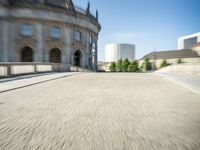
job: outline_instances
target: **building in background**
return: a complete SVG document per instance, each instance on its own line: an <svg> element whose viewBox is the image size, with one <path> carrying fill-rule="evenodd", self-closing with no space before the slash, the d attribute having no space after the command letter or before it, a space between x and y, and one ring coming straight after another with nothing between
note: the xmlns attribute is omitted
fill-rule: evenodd
<svg viewBox="0 0 200 150"><path fill-rule="evenodd" d="M139 63L141 66L145 58L149 58L150 61L152 65L152 69L156 69L160 68L160 66L163 60L167 60L165 61L169 64L176 64L178 60L181 60L182 63L200 63L200 32L194 34L185 36L178 38L178 50L159 51L149 53L139 60Z"/></svg>
<svg viewBox="0 0 200 150"><path fill-rule="evenodd" d="M193 51L194 50L198 52L197 53L199 54L200 57L200 42L197 43L192 46Z"/></svg>
<svg viewBox="0 0 200 150"><path fill-rule="evenodd" d="M50 62L55 63L70 64L83 67L89 69L93 69L97 68L97 45L98 35L101 27L98 21L98 11L95 16L90 13L90 6L89 2L86 10L76 7L71 0L1 0L0 3L0 62Z"/></svg>
<svg viewBox="0 0 200 150"><path fill-rule="evenodd" d="M146 55L142 58L139 61L139 65L141 66L145 58L149 58L150 61L152 65L152 69L159 69L161 64L163 60L166 60L167 63L173 65L171 64L176 64L178 60L181 60L182 63L200 63L200 56L196 50L190 49L181 49L183 50L178 50L160 51L152 52Z"/></svg>
<svg viewBox="0 0 200 150"><path fill-rule="evenodd" d="M179 51L181 49L191 49L193 45L194 45L199 42L200 42L200 32L198 33L197 33L185 36L178 38L178 47Z"/></svg>
<svg viewBox="0 0 200 150"><path fill-rule="evenodd" d="M135 45L129 44L107 44L105 47L105 62L115 62L119 60L120 59L124 59L128 58L131 61L135 60Z"/></svg>

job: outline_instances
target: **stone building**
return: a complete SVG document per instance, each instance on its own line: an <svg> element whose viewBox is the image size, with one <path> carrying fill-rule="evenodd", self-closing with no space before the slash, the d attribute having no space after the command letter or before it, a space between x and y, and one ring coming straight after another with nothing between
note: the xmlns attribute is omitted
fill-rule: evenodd
<svg viewBox="0 0 200 150"><path fill-rule="evenodd" d="M70 64L83 67L89 69L97 69L97 43L98 37L101 27L98 21L98 11L95 16L90 13L90 6L89 2L86 10L79 8L73 4L72 0L1 0L0 3L0 62L50 62L55 63Z"/></svg>
<svg viewBox="0 0 200 150"><path fill-rule="evenodd" d="M168 64L176 64L179 59L184 63L200 63L200 56L196 50L190 49L181 49L183 50L178 50L160 51L152 52L146 55L139 60L139 62L140 66L141 66L145 58L149 58L150 61L152 65L152 69L159 69L161 64L163 60L166 60Z"/></svg>

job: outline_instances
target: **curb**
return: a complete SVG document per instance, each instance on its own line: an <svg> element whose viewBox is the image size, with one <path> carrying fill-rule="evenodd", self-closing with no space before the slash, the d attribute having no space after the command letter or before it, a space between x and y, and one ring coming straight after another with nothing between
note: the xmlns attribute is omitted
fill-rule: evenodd
<svg viewBox="0 0 200 150"><path fill-rule="evenodd" d="M180 86L184 87L184 88L189 90L194 93L199 94L200 94L200 91L195 89L196 88L193 88L187 84L180 81L177 81L177 80L167 76L168 75L164 75L159 73L155 73L155 75L163 77L170 81L175 83Z"/></svg>
<svg viewBox="0 0 200 150"><path fill-rule="evenodd" d="M34 82L34 83L21 86L13 88L12 88L5 90L0 91L0 95L2 93L4 93L15 90L20 89L31 86L43 83L56 80L68 77L75 75L82 74L84 73L80 72L82 73L79 72L77 73L71 74L59 77L57 77L50 79L45 80L37 82ZM13 79L12 81L14 81Z"/></svg>

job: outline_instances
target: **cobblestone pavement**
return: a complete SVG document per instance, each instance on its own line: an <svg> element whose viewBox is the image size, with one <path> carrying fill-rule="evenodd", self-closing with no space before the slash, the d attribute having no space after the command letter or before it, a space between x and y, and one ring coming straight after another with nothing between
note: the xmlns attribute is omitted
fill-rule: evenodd
<svg viewBox="0 0 200 150"><path fill-rule="evenodd" d="M162 77L151 74L117 74L101 73L97 74L93 73L88 73L72 76L4 93L0 93L0 149L3 150L200 150L200 95L194 93Z"/></svg>

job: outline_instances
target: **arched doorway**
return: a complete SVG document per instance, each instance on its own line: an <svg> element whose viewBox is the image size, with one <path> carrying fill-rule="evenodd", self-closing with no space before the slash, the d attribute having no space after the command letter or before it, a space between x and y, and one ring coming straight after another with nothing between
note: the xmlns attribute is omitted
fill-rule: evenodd
<svg viewBox="0 0 200 150"><path fill-rule="evenodd" d="M62 57L61 51L57 48L53 48L50 52L50 62L55 63L61 63L61 55Z"/></svg>
<svg viewBox="0 0 200 150"><path fill-rule="evenodd" d="M21 50L21 62L33 62L33 56L34 52L33 52L32 48L31 48L27 46L25 47Z"/></svg>
<svg viewBox="0 0 200 150"><path fill-rule="evenodd" d="M82 54L80 50L77 50L74 54L74 65L77 66L81 66L81 60Z"/></svg>

